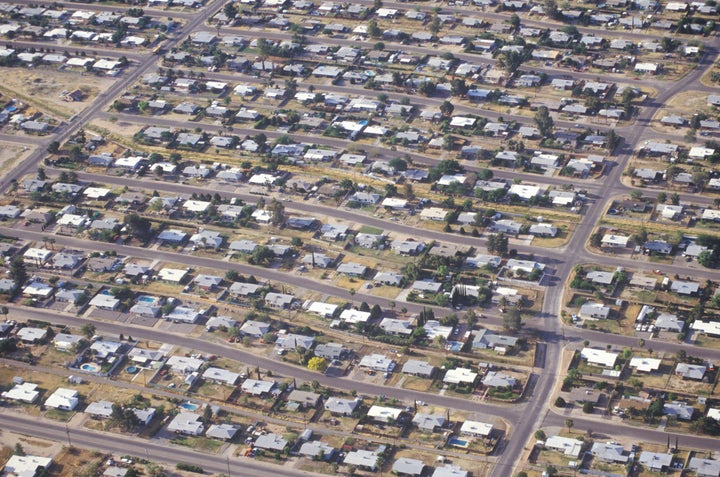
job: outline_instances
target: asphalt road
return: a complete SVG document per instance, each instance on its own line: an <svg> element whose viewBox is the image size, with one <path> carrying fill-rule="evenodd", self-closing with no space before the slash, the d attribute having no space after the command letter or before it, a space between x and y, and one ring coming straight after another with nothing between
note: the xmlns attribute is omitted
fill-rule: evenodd
<svg viewBox="0 0 720 477"><path fill-rule="evenodd" d="M563 285L576 264L600 262L608 266L628 266L629 260L591 254L585 248L585 241L613 198L631 191L620 182L622 172L633 153L644 140L673 136L652 130L650 121L668 99L684 90L713 91L699 82L700 77L716 60L718 52L718 37L705 38L707 48L697 67L688 73L683 80L668 84L660 80L645 79L637 85L654 87L659 93L642 106L633 124L616 130L625 139L614 158L616 164L598 184L574 181L595 196L566 246L554 250L516 247L520 252L533 253L552 270L543 283L547 288L540 318L535 319L545 358L537 362L530 380L529 398L526 402L512 406L500 406L361 383L344 378L331 378L227 346L210 343L153 329L139 328L133 334L148 339L171 342L206 353L218 354L283 374L372 395L383 394L405 400L420 399L436 405L506 418L514 426L509 440L503 442L501 454L492 476L509 476L528 437L541 425L564 426L564 418L548 408L548 397L555 382L565 371L558 368L562 346L567 342L577 343L587 338L595 344L606 340L615 346L630 347L637 344L636 338L611 335L565 327L559 321ZM57 244L79 249L114 250L124 255L183 263L190 266L221 269L234 268L240 272L336 296L343 296L347 292L331 285L280 271L173 253L102 243L90 243L78 239L57 236ZM71 123L62 125L55 134L34 142L39 146L22 165L7 175L5 184L33 171L45 155L45 148L51 140L63 141L92 118L108 116L103 109L138 77L155 66L155 57L125 55L138 63L137 67L111 86ZM574 418L576 426L612 436L620 432L639 440L663 442L666 434L656 430L631 428L614 423ZM417 229L393 222L385 221L347 210L327 208L327 214L383 228L388 231L409 236L419 235ZM221 7L216 0L206 8L188 18L189 22L164 44L169 49L185 38L188 33L201 27ZM430 239L465 245L482 246L485 241L469 237L424 231L422 235ZM78 325L84 320L45 311L19 308L15 312ZM183 127L188 124L161 118L118 115L135 123ZM26 230L0 227L0 233L40 241L44 235ZM717 441L693 436L683 436L680 444L704 448ZM571 75L575 78L596 79L596 74L541 68L534 69L552 74ZM220 457L200 457L208 470L223 472L227 470ZM273 39L291 39L291 33L255 29L251 35ZM654 341L646 346L672 354L683 347L679 344ZM473 63L495 64L494 60L460 52L454 57ZM127 324L102 323L99 328L111 333L127 333ZM163 190L191 193L200 189L184 185L162 183ZM315 142L339 148L347 147L348 141L331 138L316 138ZM356 293L351 299L386 306L386 300ZM154 458L172 461L172 452L161 446L153 449ZM315 204L293 203L287 207L308 213L319 210ZM688 268L663 264L662 269L669 274L688 275ZM621 36L636 39L656 39L656 35L639 32L623 32ZM412 160L432 165L434 158L410 152ZM715 278L716 272L691 270L696 279ZM718 357L712 350L693 348L692 354L703 357ZM644 262L632 262L632 268L648 271L657 266ZM427 47L408 45L401 48L406 51L427 54ZM570 181L560 178L538 178L540 182L563 185ZM437 105L440 99L415 97L419 105ZM709 204L709 199L683 194L683 200ZM121 445L114 434L100 440L116 448ZM251 475L267 475L265 463L256 469L249 467ZM339 45L354 45L356 41L335 38L326 40ZM524 25L545 27L548 23L523 18ZM485 18L501 21L507 17L488 12L480 14ZM626 76L607 74L607 80L627 82ZM53 439L64 440L65 430L53 429ZM235 128L232 133L251 134L258 132L249 128ZM388 150L370 146L369 152L388 156ZM103 182L118 184L130 179L106 178ZM383 6L405 9L407 6L390 2ZM218 127L202 124L207 131L219 131ZM87 437L87 445L98 442L98 437ZM408 309L418 311L420 307L408 303ZM318 37L310 41L325 42L325 38ZM16 416L11 423L21 428ZM271 139L279 134L265 132ZM448 8L460 14L464 9ZM159 183L135 184L140 187ZM391 154L402 156L404 152L399 151ZM135 447L133 453L143 454ZM40 428L36 432L51 432ZM283 475L291 475L283 468ZM510 178L515 173L504 173Z"/></svg>
<svg viewBox="0 0 720 477"><path fill-rule="evenodd" d="M197 465L203 468L206 473L221 474L228 474L228 467L232 476L244 476L275 477L279 475L297 477L322 475L243 457L229 457L188 451L188 447L175 445L157 439L145 440L132 436L73 428L68 431L64 425L50 420L43 420L42 425L38 425L37 418L25 415L2 412L0 416L2 423L2 430L26 435L29 431L35 437L71 444L76 447L121 455L128 455L174 466L178 463Z"/></svg>

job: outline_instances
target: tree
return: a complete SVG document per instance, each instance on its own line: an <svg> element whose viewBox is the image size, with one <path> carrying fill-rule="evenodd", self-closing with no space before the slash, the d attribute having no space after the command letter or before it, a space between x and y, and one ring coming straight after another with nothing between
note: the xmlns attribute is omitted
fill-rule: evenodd
<svg viewBox="0 0 720 477"><path fill-rule="evenodd" d="M492 234L488 236L487 243L487 248L490 253L494 254L505 255L508 250L508 238L501 232L497 234Z"/></svg>
<svg viewBox="0 0 720 477"><path fill-rule="evenodd" d="M658 203L665 203L667 200L667 194L664 192L660 192L659 194L658 192L657 199Z"/></svg>
<svg viewBox="0 0 720 477"><path fill-rule="evenodd" d="M95 327L92 323L86 323L84 324L83 324L80 330L85 337L90 338L95 335L96 328Z"/></svg>
<svg viewBox="0 0 720 477"><path fill-rule="evenodd" d="M594 410L594 406L592 402L588 401L586 401L583 405L582 411L587 414L592 414Z"/></svg>
<svg viewBox="0 0 720 477"><path fill-rule="evenodd" d="M9 270L9 274L10 278L14 280L17 286L19 287L23 286L26 281L28 277L27 272L23 258L21 255L16 255L11 261Z"/></svg>
<svg viewBox="0 0 720 477"><path fill-rule="evenodd" d="M308 369L314 371L323 372L327 369L328 365L327 360L321 357L314 357L309 360L307 365Z"/></svg>
<svg viewBox="0 0 720 477"><path fill-rule="evenodd" d="M540 106L534 117L534 120L542 136L549 137L552 133L554 125L554 122L552 118L549 113L549 109L545 106Z"/></svg>
<svg viewBox="0 0 720 477"><path fill-rule="evenodd" d="M538 429L534 434L535 439L538 440L544 441L546 439L546 435L544 431L540 429Z"/></svg>
<svg viewBox="0 0 720 477"><path fill-rule="evenodd" d="M572 419L568 418L566 419L565 420L565 425L568 429L568 431L569 433L574 424L574 422Z"/></svg>
<svg viewBox="0 0 720 477"><path fill-rule="evenodd" d="M134 213L125 215L124 222L129 228L133 236L144 242L148 241L152 236L151 221Z"/></svg>
<svg viewBox="0 0 720 477"><path fill-rule="evenodd" d="M440 112L445 116L451 116L454 110L454 106L451 102L446 100L441 104L440 108Z"/></svg>
<svg viewBox="0 0 720 477"><path fill-rule="evenodd" d="M613 152L620 143L622 139L615 131L616 130L612 129L607 133L606 146L608 151L611 155Z"/></svg>
<svg viewBox="0 0 720 477"><path fill-rule="evenodd" d="M512 309L505 312L502 319L503 327L507 332L515 332L519 331L522 326L522 315L520 311L516 309Z"/></svg>
<svg viewBox="0 0 720 477"><path fill-rule="evenodd" d="M367 33L369 37L374 38L380 37L382 33L376 21L374 20L370 20L367 25Z"/></svg>
<svg viewBox="0 0 720 477"><path fill-rule="evenodd" d="M203 411L203 420L205 423L209 423L212 419L213 415L212 407L208 404L206 404Z"/></svg>
<svg viewBox="0 0 720 477"><path fill-rule="evenodd" d="M47 152L51 154L57 154L57 151L58 153L60 147L60 143L57 141L52 141L47 147Z"/></svg>
<svg viewBox="0 0 720 477"><path fill-rule="evenodd" d="M672 205L679 205L680 199L680 197L678 193L676 192L670 196L670 200Z"/></svg>
<svg viewBox="0 0 720 477"><path fill-rule="evenodd" d="M417 92L427 97L431 96L435 91L437 86L435 82L429 81L422 81L418 87Z"/></svg>

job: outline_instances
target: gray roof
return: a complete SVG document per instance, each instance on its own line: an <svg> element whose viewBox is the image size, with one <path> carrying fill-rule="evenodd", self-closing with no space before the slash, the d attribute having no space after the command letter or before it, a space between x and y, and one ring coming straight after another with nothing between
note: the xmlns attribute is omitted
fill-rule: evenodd
<svg viewBox="0 0 720 477"><path fill-rule="evenodd" d="M402 372L404 373L422 376L431 376L436 368L427 362L418 360L410 359L403 365Z"/></svg>
<svg viewBox="0 0 720 477"><path fill-rule="evenodd" d="M716 477L720 476L720 461L706 458L692 457L689 462L688 469L695 471L699 477Z"/></svg>
<svg viewBox="0 0 720 477"><path fill-rule="evenodd" d="M425 464L419 460L402 457L397 459L394 463L392 467L392 471L397 474L416 475L421 475L425 467Z"/></svg>
<svg viewBox="0 0 720 477"><path fill-rule="evenodd" d="M232 439L239 429L236 426L228 424L212 424L208 429L205 434L205 436L219 439L228 440Z"/></svg>
<svg viewBox="0 0 720 477"><path fill-rule="evenodd" d="M602 460L608 462L615 462L624 463L628 461L628 455L623 455L625 449L621 445L599 442L595 442L590 450L592 454Z"/></svg>
<svg viewBox="0 0 720 477"><path fill-rule="evenodd" d="M446 419L444 415L440 414L429 414L417 413L414 417L412 421L417 427L424 430L428 430L432 431L436 428L441 427L446 423Z"/></svg>
<svg viewBox="0 0 720 477"><path fill-rule="evenodd" d="M642 451L639 457L638 462L646 468L650 470L660 470L664 467L670 466L673 457L672 454L666 453L658 453L646 451Z"/></svg>
<svg viewBox="0 0 720 477"><path fill-rule="evenodd" d="M325 409L332 413L336 414L351 415L360 403L360 399L347 399L331 397L326 400L324 405Z"/></svg>
<svg viewBox="0 0 720 477"><path fill-rule="evenodd" d="M320 441L312 441L308 442L304 442L298 452L300 454L312 458L322 455L324 460L330 460L335 452L335 448L328 444L324 442Z"/></svg>
<svg viewBox="0 0 720 477"><path fill-rule="evenodd" d="M288 444L288 441L281 436L277 435L273 433L267 433L269 434L262 435L257 438L254 444L258 448L278 451L282 451Z"/></svg>
<svg viewBox="0 0 720 477"><path fill-rule="evenodd" d="M691 420L695 410L692 406L687 405L687 403L683 402L675 401L664 404L663 411L666 414L670 416L675 416L679 419L685 420L687 421Z"/></svg>

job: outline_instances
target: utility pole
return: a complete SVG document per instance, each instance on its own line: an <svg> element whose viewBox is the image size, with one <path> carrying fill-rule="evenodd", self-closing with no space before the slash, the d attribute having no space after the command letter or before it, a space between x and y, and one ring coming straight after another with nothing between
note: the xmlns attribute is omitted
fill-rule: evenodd
<svg viewBox="0 0 720 477"><path fill-rule="evenodd" d="M70 431L68 426L66 422L65 427L66 433L68 441L68 446L71 447L72 447L72 445L70 437Z"/></svg>
<svg viewBox="0 0 720 477"><path fill-rule="evenodd" d="M227 471L228 477L231 477L230 467L230 463L229 456L226 456L227 462Z"/></svg>

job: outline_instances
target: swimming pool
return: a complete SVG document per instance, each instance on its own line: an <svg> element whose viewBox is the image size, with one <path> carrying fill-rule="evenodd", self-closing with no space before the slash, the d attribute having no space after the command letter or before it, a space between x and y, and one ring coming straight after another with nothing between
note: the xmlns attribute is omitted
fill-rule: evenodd
<svg viewBox="0 0 720 477"><path fill-rule="evenodd" d="M90 372L99 372L101 371L101 367L93 363L85 363L80 366L82 370Z"/></svg>
<svg viewBox="0 0 720 477"><path fill-rule="evenodd" d="M137 301L140 302L149 303L153 303L157 300L156 299L155 297L143 295L143 296L138 297Z"/></svg>
<svg viewBox="0 0 720 477"><path fill-rule="evenodd" d="M448 440L448 444L452 445L453 446L465 448L468 447L469 443L467 440L460 439L456 438L452 438Z"/></svg>
<svg viewBox="0 0 720 477"><path fill-rule="evenodd" d="M180 404L180 407L189 411L194 411L198 409L200 405L188 402L185 402Z"/></svg>

